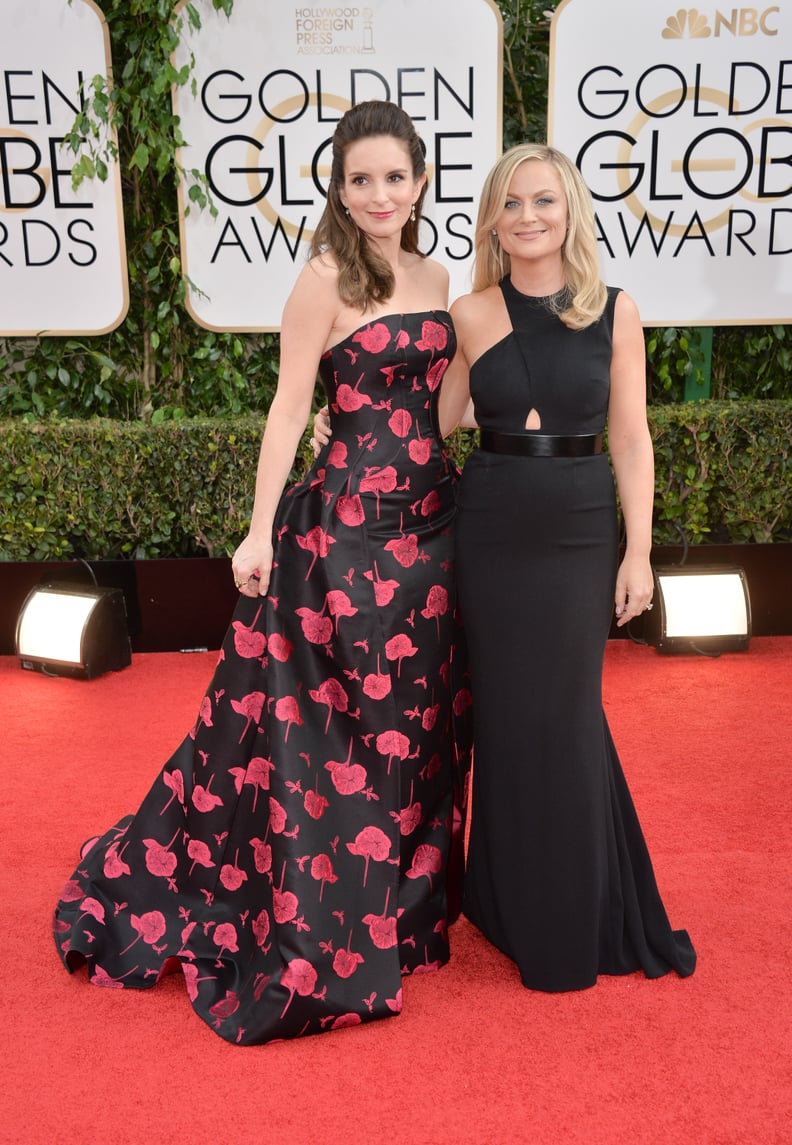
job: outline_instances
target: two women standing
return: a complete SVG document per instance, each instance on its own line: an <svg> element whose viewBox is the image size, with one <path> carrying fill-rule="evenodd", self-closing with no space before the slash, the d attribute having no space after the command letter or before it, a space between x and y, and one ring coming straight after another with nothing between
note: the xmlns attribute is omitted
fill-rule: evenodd
<svg viewBox="0 0 792 1145"><path fill-rule="evenodd" d="M590 201L573 166L546 149L507 152L488 180L479 215L475 290L447 312L448 276L440 265L419 255L417 237L426 177L420 142L407 115L391 104L371 101L344 114L335 132L328 202L314 244L283 313L279 383L262 442L250 532L231 562L241 598L195 726L161 772L137 813L88 844L56 910L55 938L67 969L86 962L97 985L145 987L180 965L194 1009L223 1037L245 1045L351 1025L400 1012L402 975L437 968L448 959L448 926L457 912L470 705L455 604L458 584L470 648L474 701L476 779L464 909L489 938L514 959L527 986L548 990L582 989L603 973L691 973L695 958L686 934L671 931L600 706L602 657L614 600L621 624L649 605L652 466L644 403L642 334L633 302L599 283ZM304 480L282 492L309 413L317 371L328 395L332 436ZM483 437L460 482L440 439L466 412L471 396ZM600 442L606 420L629 542L618 573L615 489ZM458 498L457 581L453 534Z"/></svg>

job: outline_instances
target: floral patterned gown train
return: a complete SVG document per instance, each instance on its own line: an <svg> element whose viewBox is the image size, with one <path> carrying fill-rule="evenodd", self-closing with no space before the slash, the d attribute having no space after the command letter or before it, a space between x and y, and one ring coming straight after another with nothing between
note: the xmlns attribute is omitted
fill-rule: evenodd
<svg viewBox="0 0 792 1145"><path fill-rule="evenodd" d="M240 599L194 727L161 771L138 811L87 844L55 911L54 935L67 969L87 963L91 983L113 987L148 987L179 963L193 1008L223 1038L239 1044L261 1043L369 1021L401 1011L401 975L435 970L449 958L447 923L459 912L461 860L460 810L469 753L466 725L470 711L453 585L454 470L436 431L437 388L454 349L453 328L445 311L379 317L338 343L322 357L320 372L331 410L333 437L303 481L285 490L274 526L275 560L268 597Z"/></svg>

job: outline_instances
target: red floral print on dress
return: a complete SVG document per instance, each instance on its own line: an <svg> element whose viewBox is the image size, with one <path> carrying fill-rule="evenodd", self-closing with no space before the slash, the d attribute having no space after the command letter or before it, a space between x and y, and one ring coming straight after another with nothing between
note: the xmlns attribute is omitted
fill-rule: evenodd
<svg viewBox="0 0 792 1145"><path fill-rule="evenodd" d="M352 340L360 345L367 353L380 354L387 346L391 339L391 333L389 328L384 322L377 322L353 334Z"/></svg>
<svg viewBox="0 0 792 1145"><path fill-rule="evenodd" d="M453 327L439 312L377 317L324 354L319 370L333 418L333 443L282 498L273 527L273 567L267 596L240 598L194 726L160 772L138 812L85 843L52 925L55 939L69 970L87 961L90 980L115 989L153 987L174 958L182 964L187 996L200 1017L228 1042L258 1044L360 1024L400 1012L402 974L428 971L447 960L447 895L438 892L448 864L455 807L448 774L463 753L452 734L453 712L470 706L459 661L453 578L454 487L458 477L436 433L436 391L453 349ZM157 911L166 922L164 933L140 921ZM448 608L430 591L439 586L448 591Z"/></svg>
<svg viewBox="0 0 792 1145"><path fill-rule="evenodd" d="M415 345L418 350L440 351L444 350L448 343L448 334L445 326L435 321L424 321L422 325L422 334L421 339L416 341Z"/></svg>

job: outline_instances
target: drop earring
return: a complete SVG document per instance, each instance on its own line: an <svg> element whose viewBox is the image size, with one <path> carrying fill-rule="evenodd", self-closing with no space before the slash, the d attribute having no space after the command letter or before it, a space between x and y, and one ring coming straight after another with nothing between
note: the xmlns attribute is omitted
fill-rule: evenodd
<svg viewBox="0 0 792 1145"><path fill-rule="evenodd" d="M350 212L348 207L345 207L344 209L347 218L350 218Z"/></svg>
<svg viewBox="0 0 792 1145"><path fill-rule="evenodd" d="M414 202L411 209L410 221L414 224L416 220L416 215L415 204Z"/></svg>

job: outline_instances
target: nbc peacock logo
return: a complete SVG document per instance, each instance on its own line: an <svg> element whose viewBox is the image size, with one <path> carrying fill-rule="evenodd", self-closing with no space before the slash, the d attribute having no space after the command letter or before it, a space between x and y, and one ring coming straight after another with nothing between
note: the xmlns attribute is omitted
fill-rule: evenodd
<svg viewBox="0 0 792 1145"><path fill-rule="evenodd" d="M757 8L733 8L726 13L716 9L711 19L697 8L677 10L675 14L668 17L661 34L663 39L670 40L718 38L727 36L736 37L748 37L757 35L774 36L778 35L778 28L774 22L780 13L780 7L775 5L762 10Z"/></svg>
<svg viewBox="0 0 792 1145"><path fill-rule="evenodd" d="M701 38L709 38L712 33L707 17L697 9L684 10L680 9L673 15L668 17L666 24L662 32L662 38L666 39Z"/></svg>

